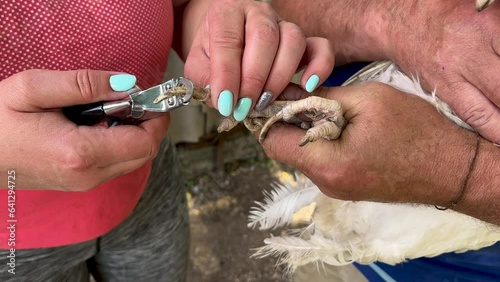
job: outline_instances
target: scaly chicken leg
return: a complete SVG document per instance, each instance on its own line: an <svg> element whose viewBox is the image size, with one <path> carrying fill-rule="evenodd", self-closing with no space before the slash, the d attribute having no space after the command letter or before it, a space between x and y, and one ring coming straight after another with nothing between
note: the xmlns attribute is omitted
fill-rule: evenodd
<svg viewBox="0 0 500 282"><path fill-rule="evenodd" d="M246 127L252 132L261 130L259 137L259 142L262 143L271 126L278 121L282 120L290 124L295 124L300 126L301 128L308 129L303 139L299 142L299 146L303 146L310 142L316 141L321 138L328 140L333 140L339 137L345 124L342 108L340 103L336 101L319 97L312 96L305 99L296 101L275 101L262 111L252 111L243 122ZM218 132L228 131L235 127L238 123L233 117L228 117L222 121L218 128ZM196 87L192 97L199 101L207 101L210 97L210 91L206 89ZM154 102L159 102L173 95L182 95L186 93L186 89L181 86L170 90L163 95L157 98ZM298 118L301 114L305 119Z"/></svg>

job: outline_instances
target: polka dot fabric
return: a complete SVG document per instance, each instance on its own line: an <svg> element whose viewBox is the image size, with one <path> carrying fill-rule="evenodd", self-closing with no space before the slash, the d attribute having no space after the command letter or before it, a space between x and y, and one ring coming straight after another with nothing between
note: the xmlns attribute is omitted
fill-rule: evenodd
<svg viewBox="0 0 500 282"><path fill-rule="evenodd" d="M22 70L38 68L43 69L66 70L87 68L125 72L137 75L140 86L145 87L151 86L161 80L165 69L173 31L173 19L171 3L165 0L142 1L82 0L77 1L1 0L0 8L0 79L4 79Z"/></svg>
<svg viewBox="0 0 500 282"><path fill-rule="evenodd" d="M134 1L130 0L46 0L0 0L0 81L20 71L36 68L57 70L88 69L108 70L135 74L138 79L138 85L145 88L161 82L166 66L173 33L173 11L171 1L163 0ZM8 245L7 212L4 205L0 205L0 249L16 248L20 249L43 248L61 246L90 240L105 234L122 222L133 210L140 198L146 185L151 169L151 161L147 165L133 172L114 179L88 192L70 192L27 190L16 190L16 246ZM7 199L7 189L0 189L0 199Z"/></svg>

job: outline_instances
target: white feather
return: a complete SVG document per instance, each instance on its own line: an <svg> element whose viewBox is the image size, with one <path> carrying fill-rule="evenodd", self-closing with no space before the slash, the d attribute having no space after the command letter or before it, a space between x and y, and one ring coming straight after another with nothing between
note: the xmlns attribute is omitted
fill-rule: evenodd
<svg viewBox="0 0 500 282"><path fill-rule="evenodd" d="M309 226L299 232L295 232L296 236L271 237L265 240L265 246L258 249L254 256L261 257L271 255L280 256L280 262L287 264L290 270L312 262L336 265L343 265L355 262L366 264L378 261L393 265L411 259L422 257L431 257L450 252L463 252L482 248L500 241L500 227L496 226L450 210L441 211L431 207L421 205L342 201L324 196L316 186L309 184L304 188L297 190L293 184L288 183L283 186L278 184L278 191L270 194L263 204L259 203L259 207L252 211L250 227L259 224L261 229L270 229L290 222L294 213L315 201L316 207ZM472 130L466 123L459 119L447 104L436 97L435 92L427 93L421 87L418 79L411 79L398 70L396 66L389 62L380 62L369 66L351 78L344 85L369 81L378 81L392 86L404 92L419 96L435 106L443 114L451 120L465 128ZM302 183L311 183L306 177L295 176Z"/></svg>
<svg viewBox="0 0 500 282"><path fill-rule="evenodd" d="M287 265L292 272L296 267L301 265L319 261L334 265L343 265L354 262L356 260L351 253L346 252L345 248L333 240L324 238L323 236L313 235L306 240L296 237L289 236L275 237L268 238L263 242L267 245L257 250L258 251L252 256L259 258L266 257L271 255L280 257L279 263Z"/></svg>
<svg viewBox="0 0 500 282"><path fill-rule="evenodd" d="M256 202L257 206L251 208L248 226L252 228L258 227L261 230L273 229L290 223L294 213L301 209L303 207L313 203L315 199L320 193L319 189L309 181L307 184L298 182L295 184L290 182L286 182L282 184L278 183L271 184L274 189L270 192L264 192L264 203Z"/></svg>

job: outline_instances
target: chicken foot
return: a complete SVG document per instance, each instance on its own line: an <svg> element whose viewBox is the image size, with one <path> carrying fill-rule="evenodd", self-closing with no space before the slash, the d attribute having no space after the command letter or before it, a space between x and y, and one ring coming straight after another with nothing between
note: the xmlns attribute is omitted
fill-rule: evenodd
<svg viewBox="0 0 500 282"><path fill-rule="evenodd" d="M243 122L246 128L253 132L260 130L259 141L262 144L267 133L272 125L278 121L282 120L289 124L295 124L308 131L299 143L299 146L303 146L310 142L316 141L321 138L328 140L333 140L339 137L345 124L341 104L337 101L314 96L296 101L275 101L262 111L251 111ZM186 93L186 89L183 85L179 87L173 88L155 99L155 104L174 95L182 95ZM219 133L233 129L239 122L232 117L226 117L218 127ZM210 94L209 89L195 87L193 94L193 99L200 101L206 101L210 99ZM297 115L305 116L306 120L300 119Z"/></svg>
<svg viewBox="0 0 500 282"><path fill-rule="evenodd" d="M287 105L283 107L280 111L267 120L260 133L259 142L262 143L268 131L273 124L282 119L286 122L290 121L296 118L296 115L302 114L312 121L310 123L311 125L305 135L299 143L299 146L303 146L310 142L323 138L327 140L333 140L338 138L345 124L342 108L340 103L336 101L315 96L311 96L304 99L296 101L289 101ZM301 125L302 128L308 127L305 121Z"/></svg>

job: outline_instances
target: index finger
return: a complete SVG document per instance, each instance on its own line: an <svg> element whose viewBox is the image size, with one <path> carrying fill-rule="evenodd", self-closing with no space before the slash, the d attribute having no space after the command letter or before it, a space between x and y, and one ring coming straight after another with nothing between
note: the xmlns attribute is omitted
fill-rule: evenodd
<svg viewBox="0 0 500 282"><path fill-rule="evenodd" d="M209 54L211 62L210 68L211 74L210 86L212 90L212 102L223 116L230 116L236 103L234 97L238 97L239 93L241 72L241 65L244 42L244 27L245 19L243 13L228 12L224 6L221 5L211 10L207 15L207 19L210 24L209 29Z"/></svg>

